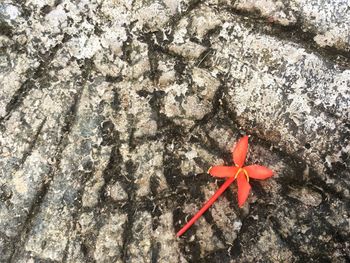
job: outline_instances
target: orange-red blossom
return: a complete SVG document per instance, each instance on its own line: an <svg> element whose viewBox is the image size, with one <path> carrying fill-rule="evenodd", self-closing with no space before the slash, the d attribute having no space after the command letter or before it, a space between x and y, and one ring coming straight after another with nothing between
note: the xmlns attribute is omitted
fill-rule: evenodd
<svg viewBox="0 0 350 263"><path fill-rule="evenodd" d="M188 230L196 221L216 200L229 186L237 178L238 196L238 203L239 207L242 207L247 199L251 189L249 182L249 178L258 179L262 180L270 177L274 174L271 170L263 166L255 165L243 166L245 161L248 149L248 136L243 136L238 142L232 152L232 155L235 166L215 166L210 168L208 172L214 177L223 178L227 178L223 185L217 191L194 216L176 235L178 237Z"/></svg>

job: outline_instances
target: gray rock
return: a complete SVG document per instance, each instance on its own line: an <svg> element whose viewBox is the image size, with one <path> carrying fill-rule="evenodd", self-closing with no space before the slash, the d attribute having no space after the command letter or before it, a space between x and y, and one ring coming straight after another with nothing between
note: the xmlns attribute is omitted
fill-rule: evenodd
<svg viewBox="0 0 350 263"><path fill-rule="evenodd" d="M5 0L0 6L0 262L344 262L350 256L349 243L350 198L349 123L350 111L349 10L347 1L250 1L246 0L176 1L167 0L151 1L19 1ZM211 165L232 165L231 150L236 140L245 133L250 135L250 146L246 164L256 163L272 168L275 176L265 181L250 180L252 191L243 209L237 207L237 187L235 182L181 238L176 238L176 233L215 191L223 182L206 174Z"/></svg>
<svg viewBox="0 0 350 263"><path fill-rule="evenodd" d="M256 1L248 0L240 0L234 2L232 7L238 11L243 11L253 15L256 12L270 23L274 23L279 24L285 27L297 27L304 32L307 32L312 34L314 42L319 46L323 48L328 47L336 48L345 51L350 51L350 36L349 31L350 23L349 2L341 0L313 1L284 1L260 0Z"/></svg>

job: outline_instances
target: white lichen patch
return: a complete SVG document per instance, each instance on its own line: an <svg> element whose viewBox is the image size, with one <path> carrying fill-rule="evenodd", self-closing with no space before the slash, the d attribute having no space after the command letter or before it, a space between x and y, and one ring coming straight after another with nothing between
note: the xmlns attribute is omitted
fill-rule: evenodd
<svg viewBox="0 0 350 263"><path fill-rule="evenodd" d="M189 41L188 41L183 44L171 44L169 45L169 49L170 51L176 53L174 54L180 55L184 57L189 60L198 59L200 56L207 48L199 44Z"/></svg>
<svg viewBox="0 0 350 263"><path fill-rule="evenodd" d="M20 14L21 13L17 6L9 4L1 4L0 7L0 14L4 16L9 18L11 20L15 20Z"/></svg>
<svg viewBox="0 0 350 263"><path fill-rule="evenodd" d="M272 22L276 22L286 26L296 24L297 20L292 10L288 10L283 2L284 1L261 0L253 1L255 0L240 0L235 2L233 6L239 10L242 10L250 12L254 12L256 11L260 12L262 16L268 19Z"/></svg>
<svg viewBox="0 0 350 263"><path fill-rule="evenodd" d="M35 66L35 60L28 59L24 54L18 54L10 53L9 56L0 55L0 69L2 72L0 75L0 116L5 116L7 111L6 110L6 106L11 100L15 94L20 88L25 81L24 73L30 68Z"/></svg>
<svg viewBox="0 0 350 263"><path fill-rule="evenodd" d="M12 180L12 184L14 185L14 189L16 190L18 194L26 194L28 190L28 184L26 182L26 177L24 176L22 171L18 171L20 172L15 173Z"/></svg>
<svg viewBox="0 0 350 263"><path fill-rule="evenodd" d="M174 83L164 88L166 95L163 102L164 104L162 111L169 117L173 118L175 122L184 125L193 125L193 120L202 120L212 109L212 105L215 94L220 84L218 80L206 70L195 67L193 67L191 72L193 81L192 85L185 83L180 84Z"/></svg>
<svg viewBox="0 0 350 263"><path fill-rule="evenodd" d="M126 192L124 190L120 184L120 183L117 182L113 184L108 186L107 189L107 195L111 197L113 200L118 201L126 201L128 197Z"/></svg>
<svg viewBox="0 0 350 263"><path fill-rule="evenodd" d="M190 33L192 36L196 36L198 39L202 40L203 38L208 32L221 24L221 20L219 15L214 12L213 10L206 6L202 6L202 7L194 12L191 13L190 20Z"/></svg>
<svg viewBox="0 0 350 263"><path fill-rule="evenodd" d="M161 74L158 80L158 83L160 87L165 88L169 85L175 82L175 74L176 74L174 69L175 63L173 60L167 60L165 61L160 61L158 65L158 69L161 73Z"/></svg>
<svg viewBox="0 0 350 263"><path fill-rule="evenodd" d="M322 202L322 198L321 194L318 193L307 188L303 188L296 190L292 191L288 194L289 196L296 199L297 200L301 201L304 205L309 206L317 206Z"/></svg>
<svg viewBox="0 0 350 263"><path fill-rule="evenodd" d="M194 144L187 144L182 148L178 149L175 153L182 157L180 166L182 174L186 176L190 174L195 174L206 173L211 166L224 164L224 161L220 159L216 156L210 153L198 145Z"/></svg>

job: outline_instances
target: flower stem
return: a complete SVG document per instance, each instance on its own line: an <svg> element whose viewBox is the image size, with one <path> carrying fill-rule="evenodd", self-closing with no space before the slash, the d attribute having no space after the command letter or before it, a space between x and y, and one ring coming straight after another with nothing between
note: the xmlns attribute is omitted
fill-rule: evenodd
<svg viewBox="0 0 350 263"><path fill-rule="evenodd" d="M235 177L229 177L225 182L217 191L204 205L193 217L184 227L180 229L180 231L175 235L178 237L179 237L189 229L197 220L217 199L229 186L235 179Z"/></svg>

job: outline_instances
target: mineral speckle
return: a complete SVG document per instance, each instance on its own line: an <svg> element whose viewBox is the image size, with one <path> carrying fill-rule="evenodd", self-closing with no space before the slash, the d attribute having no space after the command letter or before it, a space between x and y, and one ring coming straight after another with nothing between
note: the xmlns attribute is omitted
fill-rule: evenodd
<svg viewBox="0 0 350 263"><path fill-rule="evenodd" d="M200 1L194 0L119 1L111 0L73 1L5 0L0 3L0 262L331 262L347 262L350 254L349 205L350 192L349 155L350 79L349 40L350 20L349 3L345 0L306 1L239 0L235 1L219 0ZM238 209L234 183L181 239L175 237L176 232L220 186L222 181L210 177L206 172L211 165L232 164L230 151L237 138L244 133L250 134L250 149L246 164L262 164L274 170L276 176L266 181L251 181L252 191L244 208Z"/></svg>

